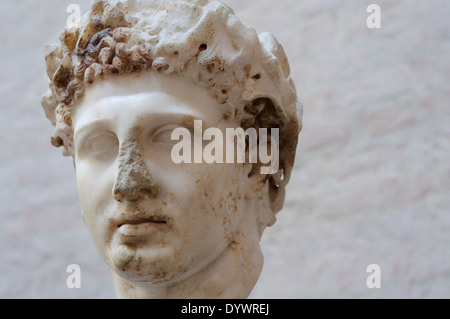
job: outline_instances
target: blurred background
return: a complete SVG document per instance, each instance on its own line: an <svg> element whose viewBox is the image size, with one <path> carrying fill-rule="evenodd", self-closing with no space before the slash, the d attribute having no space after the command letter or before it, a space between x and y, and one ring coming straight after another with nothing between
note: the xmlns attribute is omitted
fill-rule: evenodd
<svg viewBox="0 0 450 319"><path fill-rule="evenodd" d="M260 32L270 31L284 47L291 64L292 75L304 106L304 128L301 134L295 168L288 188L284 209L279 213L277 223L265 231L261 243L265 258L264 270L250 298L450 298L450 2L443 0L420 1L416 0L226 0L240 19ZM0 298L116 298L109 269L95 251L81 217L72 161L49 144L53 129L40 104L40 97L47 89L43 45L62 30L70 13L65 12L69 4L77 3L85 13L90 6L91 0L1 0L0 5L0 266ZM374 2L381 7L381 29L367 28L367 6ZM81 269L81 289L68 289L66 267L77 263ZM381 266L381 289L369 289L366 284L370 263Z"/></svg>

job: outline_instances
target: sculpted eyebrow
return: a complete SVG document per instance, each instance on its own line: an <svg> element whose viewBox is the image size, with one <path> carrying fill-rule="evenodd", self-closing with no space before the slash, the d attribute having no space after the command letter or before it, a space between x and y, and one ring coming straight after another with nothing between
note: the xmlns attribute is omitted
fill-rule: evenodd
<svg viewBox="0 0 450 319"><path fill-rule="evenodd" d="M76 141L80 139L82 139L87 135L88 135L90 131L97 127L107 127L107 125L108 121L104 119L100 119L95 121L89 122L83 125L73 133Z"/></svg>
<svg viewBox="0 0 450 319"><path fill-rule="evenodd" d="M176 124L181 127L185 127L190 130L194 128L194 120L203 120L202 117L196 114L180 113L182 114L176 113L164 113L163 112L156 114L146 114L141 117L140 121L144 122L153 120L156 122L167 122L167 124ZM167 117L170 116L170 120L166 120L160 121Z"/></svg>

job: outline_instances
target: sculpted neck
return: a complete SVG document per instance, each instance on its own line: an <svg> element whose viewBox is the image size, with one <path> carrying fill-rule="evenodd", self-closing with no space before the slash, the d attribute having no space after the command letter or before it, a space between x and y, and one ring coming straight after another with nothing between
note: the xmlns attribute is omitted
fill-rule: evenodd
<svg viewBox="0 0 450 319"><path fill-rule="evenodd" d="M129 299L209 299L240 299L247 298L254 286L261 272L263 263L263 256L259 244L259 238L242 238L232 242L216 260L197 273L183 281L167 286L150 286L144 283L139 283L131 282L119 276L113 271L113 278L118 298Z"/></svg>

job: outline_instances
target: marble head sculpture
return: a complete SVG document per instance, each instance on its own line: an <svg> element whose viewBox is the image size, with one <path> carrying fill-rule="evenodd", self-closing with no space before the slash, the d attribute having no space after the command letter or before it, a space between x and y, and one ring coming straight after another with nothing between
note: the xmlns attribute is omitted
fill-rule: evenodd
<svg viewBox="0 0 450 319"><path fill-rule="evenodd" d="M267 33L257 34L255 30L240 22L231 9L219 1L209 0L111 0L94 2L90 11L82 17L81 25L64 28L58 44L50 47L46 59L50 90L41 98L47 117L56 128L50 142L55 146L62 147L64 155L73 157L83 218L98 252L111 269L118 296L125 298L247 298L262 271L263 259L259 243L263 230L275 222L275 215L283 207L285 188L291 175L301 124L301 110L284 51L274 37ZM180 127L191 131L200 119L204 128L215 127L225 132L226 128L256 128L279 129L278 145L269 144L270 150L279 152L279 168L274 174L260 174L261 162L229 163L174 163L171 157L173 129Z"/></svg>

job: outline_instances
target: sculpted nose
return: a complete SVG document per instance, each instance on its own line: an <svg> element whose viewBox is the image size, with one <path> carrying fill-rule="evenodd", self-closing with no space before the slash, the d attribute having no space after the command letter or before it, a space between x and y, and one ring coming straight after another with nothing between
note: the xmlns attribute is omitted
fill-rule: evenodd
<svg viewBox="0 0 450 319"><path fill-rule="evenodd" d="M158 186L153 179L145 163L142 146L142 130L139 128L132 128L127 133L125 139L121 144L119 154L119 165L118 172L114 186L113 191L114 198L118 201L120 201L124 198L128 201L137 201L146 195L153 197L157 196L159 192Z"/></svg>

